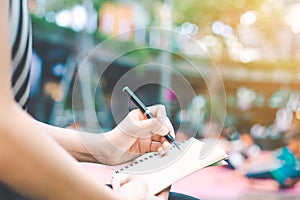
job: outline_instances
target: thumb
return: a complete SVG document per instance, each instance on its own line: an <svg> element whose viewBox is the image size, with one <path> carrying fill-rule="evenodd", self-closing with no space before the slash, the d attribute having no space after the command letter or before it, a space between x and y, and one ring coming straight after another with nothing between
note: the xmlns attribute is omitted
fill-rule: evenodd
<svg viewBox="0 0 300 200"><path fill-rule="evenodd" d="M119 181L118 178L114 178L114 176L111 180L112 189L115 191L118 191L120 189L121 185L120 179Z"/></svg>
<svg viewBox="0 0 300 200"><path fill-rule="evenodd" d="M131 177L131 176L123 174L113 174L111 181L112 189L116 191L118 191L123 184L125 184L130 181Z"/></svg>

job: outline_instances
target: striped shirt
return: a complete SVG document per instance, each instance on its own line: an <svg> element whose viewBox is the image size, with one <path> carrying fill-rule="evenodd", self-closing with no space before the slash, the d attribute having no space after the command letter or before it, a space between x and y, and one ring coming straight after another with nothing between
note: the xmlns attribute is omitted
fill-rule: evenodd
<svg viewBox="0 0 300 200"><path fill-rule="evenodd" d="M12 64L13 68L12 75L12 86L15 99L24 109L27 107L29 96L29 79L31 62L32 48L32 35L30 15L29 14L27 0L10 0L10 33L11 37L12 57Z"/></svg>

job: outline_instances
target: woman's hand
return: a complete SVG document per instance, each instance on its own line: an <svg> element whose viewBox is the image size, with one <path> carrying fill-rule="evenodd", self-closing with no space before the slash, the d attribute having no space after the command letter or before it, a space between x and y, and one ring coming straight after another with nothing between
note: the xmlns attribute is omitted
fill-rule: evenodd
<svg viewBox="0 0 300 200"><path fill-rule="evenodd" d="M168 194L169 194L168 190L164 190L163 192L156 196L155 196L149 192L147 185L142 179L136 176L129 176L122 180L117 179L119 178L113 178L112 181L112 187L113 189L117 194L120 198L126 200L126 199L131 200L135 199L140 200L167 200L168 198Z"/></svg>
<svg viewBox="0 0 300 200"><path fill-rule="evenodd" d="M109 142L116 150L111 151L111 155L108 161L111 164L117 164L125 162L134 158L144 153L152 151L157 151L162 154L165 153L169 145L169 143L163 136L169 133L175 138L174 130L172 125L166 114L165 106L161 105L150 106L149 109L155 118L147 119L145 116L140 110L136 109L131 111L119 125L110 132L105 133L105 137L107 138Z"/></svg>

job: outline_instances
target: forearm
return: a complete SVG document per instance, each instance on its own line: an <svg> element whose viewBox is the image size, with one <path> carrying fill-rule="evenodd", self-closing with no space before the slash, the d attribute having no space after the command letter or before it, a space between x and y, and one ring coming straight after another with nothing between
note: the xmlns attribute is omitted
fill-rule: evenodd
<svg viewBox="0 0 300 200"><path fill-rule="evenodd" d="M112 130L106 133L96 134L81 132L74 130L69 130L55 127L40 123L39 124L42 128L46 129L48 134L50 135L76 158L81 161L86 161L97 162L105 164L114 165L120 164L129 161L142 154L151 151L157 151L161 147L161 153L165 152L164 148L166 149L168 144L163 145L165 138L157 134L153 134L153 130L159 134L161 130L165 134L173 130L171 123L161 126L162 123L157 118L141 120L142 116L139 110L134 110L129 113L125 119L121 122ZM156 110L155 113L161 112L165 113L161 106L156 106Z"/></svg>
<svg viewBox="0 0 300 200"><path fill-rule="evenodd" d="M91 162L112 165L119 164L130 159L124 158L123 154L129 150L130 146L129 144L133 144L129 140L135 141L135 138L121 134L119 131L113 130L109 132L96 134L97 133L89 133L81 131L73 130L62 128L56 127L39 122L36 123L42 128L62 146L73 156L79 161ZM122 138L122 140L119 139Z"/></svg>
<svg viewBox="0 0 300 200"><path fill-rule="evenodd" d="M90 133L87 133L75 130L74 130L52 126L41 122L36 121L37 125L41 128L45 130L46 130L47 135L48 134L53 138L66 150L79 161L94 162L104 163L104 161L106 158L105 147L106 145L104 141L99 140L97 144L95 142L92 138L95 136ZM95 145L96 145L100 146L98 147L103 149L103 151L95 152L91 153L90 148Z"/></svg>
<svg viewBox="0 0 300 200"><path fill-rule="evenodd" d="M7 109L6 115L0 116L1 120L0 149L0 179L18 191L31 197L39 199L98 199L101 197L106 197L103 199L112 199L113 195L110 189L100 185L98 181L88 175L72 157L52 139L35 123L22 111L14 108L15 109Z"/></svg>

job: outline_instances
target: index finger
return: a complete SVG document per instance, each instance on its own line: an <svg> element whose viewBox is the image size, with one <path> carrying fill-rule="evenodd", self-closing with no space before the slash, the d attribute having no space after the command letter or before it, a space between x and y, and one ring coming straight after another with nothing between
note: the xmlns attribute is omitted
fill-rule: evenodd
<svg viewBox="0 0 300 200"><path fill-rule="evenodd" d="M156 105L155 105L148 107L148 108L155 117L163 121L166 117L167 119L166 109L164 105L158 104Z"/></svg>
<svg viewBox="0 0 300 200"><path fill-rule="evenodd" d="M156 105L148 107L148 108L152 114L156 117L159 122L163 124L162 125L168 128L169 129L169 133L173 136L171 137L175 137L173 125L172 124L167 116L166 111L166 109L164 105L158 104L160 105Z"/></svg>

